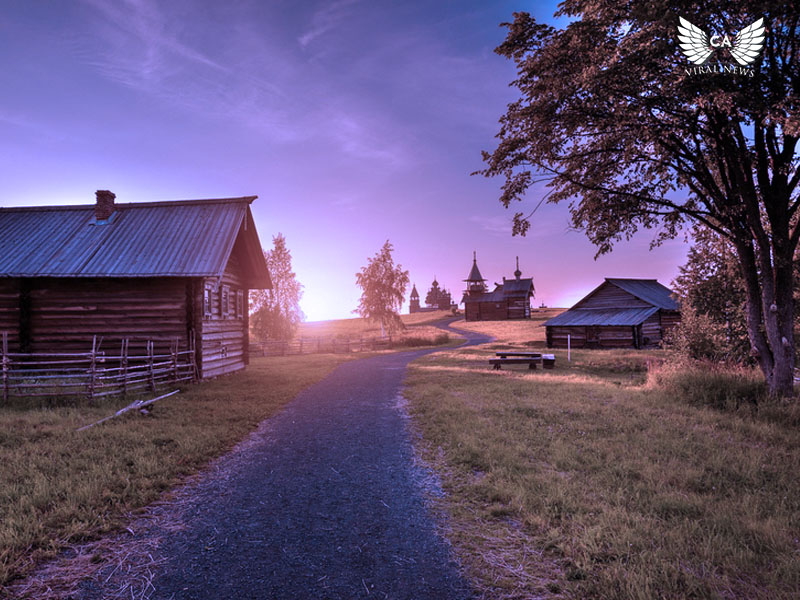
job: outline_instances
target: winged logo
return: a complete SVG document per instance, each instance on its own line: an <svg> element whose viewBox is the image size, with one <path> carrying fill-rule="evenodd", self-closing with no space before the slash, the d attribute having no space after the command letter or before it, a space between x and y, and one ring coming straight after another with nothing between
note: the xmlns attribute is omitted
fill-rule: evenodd
<svg viewBox="0 0 800 600"><path fill-rule="evenodd" d="M714 48L723 45L728 45L732 56L740 65L745 66L753 62L760 52L764 43L765 29L762 17L739 32L731 45L726 35L721 43L714 43L715 38L720 36L713 36L709 42L709 35L683 18L679 16L678 37L681 49L693 64L703 65L712 53Z"/></svg>

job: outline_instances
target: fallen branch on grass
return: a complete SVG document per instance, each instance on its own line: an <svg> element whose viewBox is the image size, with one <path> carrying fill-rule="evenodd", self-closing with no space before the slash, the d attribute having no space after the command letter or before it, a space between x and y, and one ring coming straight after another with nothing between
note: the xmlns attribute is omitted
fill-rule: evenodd
<svg viewBox="0 0 800 600"><path fill-rule="evenodd" d="M111 415L93 423L84 426L77 429L76 431L82 431L121 415L130 410L139 409L152 404L159 400L163 399L178 393L181 390L175 390L173 391L158 397L146 401L138 400L123 408Z"/></svg>

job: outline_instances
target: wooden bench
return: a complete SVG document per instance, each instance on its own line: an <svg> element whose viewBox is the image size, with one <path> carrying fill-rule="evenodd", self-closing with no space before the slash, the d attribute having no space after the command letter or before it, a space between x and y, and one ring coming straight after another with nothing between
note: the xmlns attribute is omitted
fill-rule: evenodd
<svg viewBox="0 0 800 600"><path fill-rule="evenodd" d="M509 365L512 364L528 364L530 370L536 370L536 365L542 361L541 357L528 357L498 358L493 358L489 359L489 363L492 365L494 370L500 370L503 364Z"/></svg>
<svg viewBox="0 0 800 600"><path fill-rule="evenodd" d="M496 356L503 358L511 357L518 358L541 358L543 354L536 352L531 352L509 351L497 351Z"/></svg>

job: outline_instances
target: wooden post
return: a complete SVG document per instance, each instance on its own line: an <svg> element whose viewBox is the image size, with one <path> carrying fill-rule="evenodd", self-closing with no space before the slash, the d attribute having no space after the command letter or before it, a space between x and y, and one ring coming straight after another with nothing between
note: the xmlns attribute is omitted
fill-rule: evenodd
<svg viewBox="0 0 800 600"><path fill-rule="evenodd" d="M10 365L9 366L10 361L8 357L8 332L4 331L2 335L2 370L3 392L3 399L4 403L8 403L9 393L9 386L8 373Z"/></svg>
<svg viewBox="0 0 800 600"><path fill-rule="evenodd" d="M127 394L128 365L128 338L124 338L122 342L121 355L120 372L122 379L122 390L123 396Z"/></svg>
<svg viewBox="0 0 800 600"><path fill-rule="evenodd" d="M92 348L90 358L90 375L88 389L88 396L90 403L93 403L96 377L96 350L97 338L96 334L93 338Z"/></svg>
<svg viewBox="0 0 800 600"><path fill-rule="evenodd" d="M191 364L193 371L194 380L199 380L199 373L196 355L195 329L191 331L190 340L191 352L190 356L191 358Z"/></svg>
<svg viewBox="0 0 800 600"><path fill-rule="evenodd" d="M178 357L179 341L176 336L174 344L174 350L171 351L172 365L172 370L173 382L178 379Z"/></svg>
<svg viewBox="0 0 800 600"><path fill-rule="evenodd" d="M299 352L301 356L303 353L303 339L301 336L299 339L300 346L299 344Z"/></svg>
<svg viewBox="0 0 800 600"><path fill-rule="evenodd" d="M571 362L571 337L569 333L568 336L567 340L568 348L568 362Z"/></svg>
<svg viewBox="0 0 800 600"><path fill-rule="evenodd" d="M321 351L321 338L319 337L317 337L317 353L320 353Z"/></svg>
<svg viewBox="0 0 800 600"><path fill-rule="evenodd" d="M154 344L151 339L147 343L148 360L148 364L150 391L155 392L156 387L155 383L154 364Z"/></svg>

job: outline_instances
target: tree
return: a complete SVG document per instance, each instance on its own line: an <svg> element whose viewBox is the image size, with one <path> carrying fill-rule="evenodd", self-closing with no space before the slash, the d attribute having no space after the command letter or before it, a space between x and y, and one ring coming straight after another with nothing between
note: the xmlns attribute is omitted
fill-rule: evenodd
<svg viewBox="0 0 800 600"><path fill-rule="evenodd" d="M681 298L682 320L677 335L684 338L684 346L694 358L712 358L742 362L748 361L749 345L746 324L745 308L746 296L744 284L733 247L729 240L700 224L693 226L693 244L688 254L686 264L679 267L680 273L671 286ZM699 338L714 339L714 345L702 344ZM697 350L698 344L706 348L702 352Z"/></svg>
<svg viewBox="0 0 800 600"><path fill-rule="evenodd" d="M266 339L288 340L294 336L298 325L305 317L299 306L299 302L302 295L303 286L297 281L295 273L292 271L291 254L286 245L285 237L279 232L273 239L273 249L264 253L273 286L271 290L253 290L250 294L251 308L253 312L251 319L253 331L260 337Z"/></svg>
<svg viewBox="0 0 800 600"><path fill-rule="evenodd" d="M402 270L401 265L395 266L392 255L393 245L387 240L381 249L373 258L369 258L367 266L363 267L360 272L356 274L356 284L363 289L359 307L354 311L363 317L381 324L382 332L386 331L403 330L405 326L400 318L399 313L409 281L409 272Z"/></svg>
<svg viewBox="0 0 800 600"><path fill-rule="evenodd" d="M487 167L480 174L505 177L501 201L507 207L523 198L532 185L546 181L549 190L539 203L569 201L573 225L585 232L601 254L610 251L615 242L629 238L640 228L659 228L654 245L677 234L688 223L700 222L729 241L736 253L747 299L746 324L751 348L773 394L792 395L795 354L793 327L793 258L800 234L797 145L800 126L797 113L800 90L800 4L770 0L762 3L682 4L662 0L629 2L565 0L557 14L575 19L561 30L536 22L528 13L515 13L505 41L495 51L517 63L518 77L513 83L522 96L501 116L498 147L491 153L483 152ZM712 62L697 68L677 46L679 17L716 34L732 35L762 17L767 25L765 46L751 66L741 66L732 62L729 47L712 48ZM535 210L515 213L513 233L525 235Z"/></svg>

